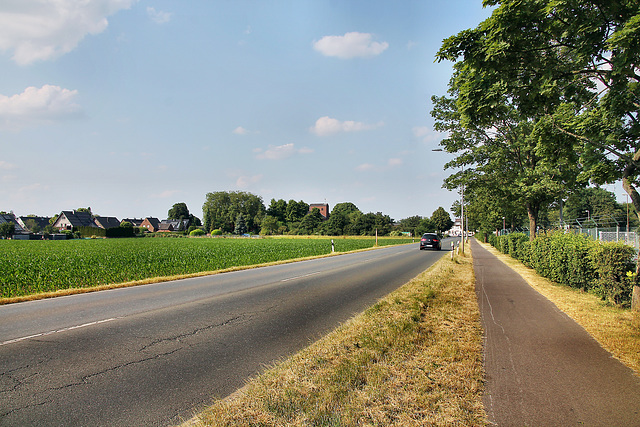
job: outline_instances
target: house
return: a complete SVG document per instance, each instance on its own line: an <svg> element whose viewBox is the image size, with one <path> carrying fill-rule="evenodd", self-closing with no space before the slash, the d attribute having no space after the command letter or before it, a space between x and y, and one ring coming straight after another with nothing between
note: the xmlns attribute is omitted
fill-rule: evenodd
<svg viewBox="0 0 640 427"><path fill-rule="evenodd" d="M42 230L46 227L50 225L50 217L28 216L22 216L16 218L17 222L20 224L23 229L30 232L34 232Z"/></svg>
<svg viewBox="0 0 640 427"><path fill-rule="evenodd" d="M160 220L156 218L152 217L148 217L144 219L140 225L140 227L146 228L147 230L151 232L155 232L159 230L160 226Z"/></svg>
<svg viewBox="0 0 640 427"><path fill-rule="evenodd" d="M175 219L166 219L161 221L161 224L171 224L173 228L173 231L183 231L189 228L189 219L181 219L183 220Z"/></svg>
<svg viewBox="0 0 640 427"><path fill-rule="evenodd" d="M460 218L455 218L454 224L450 230L449 229L448 234L451 236L461 236L462 234L462 222Z"/></svg>
<svg viewBox="0 0 640 427"><path fill-rule="evenodd" d="M329 217L329 205L325 203L326 204L310 204L309 207L309 212L310 212L315 208L319 210L324 220L328 219Z"/></svg>
<svg viewBox="0 0 640 427"><path fill-rule="evenodd" d="M73 211L62 211L56 221L54 222L53 227L62 230L71 230L75 227L98 227L94 221L91 212L79 211L75 210Z"/></svg>
<svg viewBox="0 0 640 427"><path fill-rule="evenodd" d="M139 227L141 226L144 219L130 218L126 218L121 221L123 222L128 222L134 226L135 227Z"/></svg>
<svg viewBox="0 0 640 427"><path fill-rule="evenodd" d="M7 223L13 223L14 225L14 233L15 235L20 234L28 234L28 232L20 225L16 219L15 215L12 213L3 213L1 214L0 215L0 224Z"/></svg>
<svg viewBox="0 0 640 427"><path fill-rule="evenodd" d="M97 217L93 219L95 223L98 227L105 229L116 228L120 226L120 222L117 218L113 217Z"/></svg>
<svg viewBox="0 0 640 427"><path fill-rule="evenodd" d="M161 222L159 225L159 229L156 231L161 232L173 232L174 230L173 224L169 222Z"/></svg>

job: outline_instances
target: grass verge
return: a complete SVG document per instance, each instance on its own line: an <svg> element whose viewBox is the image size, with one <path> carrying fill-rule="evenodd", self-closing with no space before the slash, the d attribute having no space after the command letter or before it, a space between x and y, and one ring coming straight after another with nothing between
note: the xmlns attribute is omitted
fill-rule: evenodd
<svg viewBox="0 0 640 427"><path fill-rule="evenodd" d="M471 259L444 257L430 269L320 340L261 374L229 398L218 401L183 426L343 426L486 425L483 404L482 331L474 287L475 281Z"/></svg>
<svg viewBox="0 0 640 427"><path fill-rule="evenodd" d="M640 315L629 310L623 309L606 304L597 297L588 293L566 286L555 283L538 275L534 270L527 267L519 261L507 255L501 253L489 244L480 243L484 247L519 274L531 286L551 301L561 310L583 327L605 349L627 366L634 370L636 374L640 374Z"/></svg>

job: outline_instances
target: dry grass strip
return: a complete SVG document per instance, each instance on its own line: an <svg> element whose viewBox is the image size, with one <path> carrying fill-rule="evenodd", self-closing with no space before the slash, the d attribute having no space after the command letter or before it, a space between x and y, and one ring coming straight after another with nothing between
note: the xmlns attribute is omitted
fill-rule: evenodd
<svg viewBox="0 0 640 427"><path fill-rule="evenodd" d="M471 258L459 258L453 261L446 255L433 267L319 341L263 373L229 398L218 402L185 424L191 426L441 426L460 425L477 426L486 424L483 404L482 331L474 287L475 281Z"/></svg>
<svg viewBox="0 0 640 427"><path fill-rule="evenodd" d="M588 293L556 283L541 277L533 270L509 256L501 253L490 245L481 243L484 247L519 274L531 286L543 295L584 328L605 349L627 366L640 375L640 315L629 310L616 307L606 304L597 297Z"/></svg>

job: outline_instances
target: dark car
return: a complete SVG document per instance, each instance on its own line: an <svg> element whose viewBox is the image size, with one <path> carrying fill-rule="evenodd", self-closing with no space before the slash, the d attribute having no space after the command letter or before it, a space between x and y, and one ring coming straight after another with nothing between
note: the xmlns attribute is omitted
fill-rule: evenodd
<svg viewBox="0 0 640 427"><path fill-rule="evenodd" d="M420 250L427 249L441 250L441 240L436 233L425 233L422 237L420 243Z"/></svg>

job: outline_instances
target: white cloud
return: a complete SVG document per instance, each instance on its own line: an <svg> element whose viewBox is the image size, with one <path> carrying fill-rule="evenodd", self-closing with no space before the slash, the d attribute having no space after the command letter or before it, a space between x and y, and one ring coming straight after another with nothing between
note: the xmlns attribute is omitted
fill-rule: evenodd
<svg viewBox="0 0 640 427"><path fill-rule="evenodd" d="M439 142L441 140L446 137L446 134L432 130L430 127L425 126L413 127L413 133L415 137L421 139L425 143Z"/></svg>
<svg viewBox="0 0 640 427"><path fill-rule="evenodd" d="M0 160L0 170L12 170L16 168L17 167L13 164L9 163L5 161Z"/></svg>
<svg viewBox="0 0 640 427"><path fill-rule="evenodd" d="M89 1L67 0L46 1L38 0L4 0L0 16L0 52L13 51L12 59L20 65L27 65L39 60L47 60L55 58L72 51L87 34L98 34L104 31L108 25L107 17L122 9L127 9L137 0L93 0Z"/></svg>
<svg viewBox="0 0 640 427"><path fill-rule="evenodd" d="M356 171L361 172L373 171L380 172L387 171L392 168L397 167L403 165L403 160L399 158L390 158L387 162L386 166L381 166L369 163L359 164L355 169Z"/></svg>
<svg viewBox="0 0 640 427"><path fill-rule="evenodd" d="M355 32L350 32L342 36L326 36L314 43L314 49L326 56L337 57L343 59L349 59L357 57L371 57L379 55L388 48L389 44L386 42L376 42L372 41L372 34Z"/></svg>
<svg viewBox="0 0 640 427"><path fill-rule="evenodd" d="M374 129L383 126L382 122L375 124L366 124L362 122L348 121L340 121L336 119L325 116L318 119L313 127L309 130L319 136L325 136L335 134L341 132L354 132Z"/></svg>
<svg viewBox="0 0 640 427"><path fill-rule="evenodd" d="M372 164L367 163L357 166L356 169L358 171L362 171L360 172L368 171L376 168L375 167L373 164Z"/></svg>
<svg viewBox="0 0 640 427"><path fill-rule="evenodd" d="M287 158L292 156L295 154L309 154L313 152L313 150L309 148L305 147L297 149L293 143L276 146L270 145L266 150L258 149L253 150L257 153L256 157L259 159L275 160L279 160Z"/></svg>
<svg viewBox="0 0 640 427"><path fill-rule="evenodd" d="M0 125L5 128L18 129L28 124L46 123L59 120L79 117L82 113L81 107L75 101L78 94L78 90L71 90L51 85L45 85L41 88L27 87L23 93L11 96L0 95Z"/></svg>
<svg viewBox="0 0 640 427"><path fill-rule="evenodd" d="M155 8L151 7L147 7L146 11L148 15L152 20L158 24L163 24L169 22L171 18L172 14L172 13L161 11L157 11Z"/></svg>
<svg viewBox="0 0 640 427"><path fill-rule="evenodd" d="M245 135L251 132L241 126L239 126L233 130L233 133L239 135Z"/></svg>
<svg viewBox="0 0 640 427"><path fill-rule="evenodd" d="M247 188L251 185L255 184L261 181L264 175L260 174L258 175L249 176L245 175L241 176L237 178L236 185L237 187L242 189Z"/></svg>

